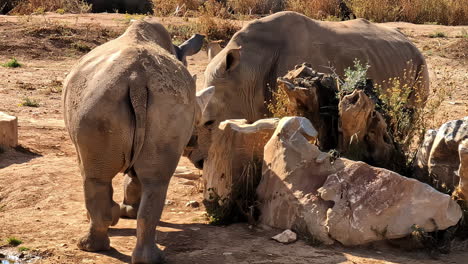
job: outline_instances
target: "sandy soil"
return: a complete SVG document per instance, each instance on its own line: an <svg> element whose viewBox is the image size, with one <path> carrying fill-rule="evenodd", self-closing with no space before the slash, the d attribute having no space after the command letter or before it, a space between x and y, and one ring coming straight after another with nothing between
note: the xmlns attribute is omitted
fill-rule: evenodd
<svg viewBox="0 0 468 264"><path fill-rule="evenodd" d="M13 56L24 66L13 69L0 67L0 111L19 117L19 141L22 148L0 154L0 246L9 236L21 239L26 247L37 250L47 257L39 263L129 263L132 250L135 244L135 220L122 219L110 231L112 251L107 252L89 253L78 250L74 244L88 227L84 205L81 179L76 162L75 151L65 130L62 115L60 85L68 71L84 53L73 47L74 43L82 43L91 48L114 37L128 26L129 16L115 14L64 15L48 14L44 16L26 16L22 17L0 16L0 62L5 62ZM442 263L466 263L468 256L465 247L456 247L450 255L442 255L440 260L433 260L423 251L405 251L382 244L350 249L339 247L313 247L302 241L282 246L269 238L282 230L251 228L243 223L222 227L208 225L204 213L204 208L191 208L184 206L188 201L195 200L201 202L201 180L190 180L174 176L169 188L167 201L158 231L158 245L165 251L168 263L369 263ZM408 35L425 54L433 78L432 89L441 89L453 83L456 88L433 118L434 127L447 120L468 116L468 39L460 37L468 31L468 27L449 27L433 25L416 25L405 23L390 23L386 26L396 27ZM202 52L188 59L190 72L198 75L197 86L201 88L203 81L203 71L208 63L206 53ZM122 175L118 175L114 180L115 199L118 203L122 200ZM19 106L26 97L36 100L40 103L38 108ZM179 165L200 174L186 159L182 158ZM446 38L428 38L433 32L445 32ZM75 30L64 35L60 25L67 25ZM188 23L180 19L166 19L162 23Z"/></svg>

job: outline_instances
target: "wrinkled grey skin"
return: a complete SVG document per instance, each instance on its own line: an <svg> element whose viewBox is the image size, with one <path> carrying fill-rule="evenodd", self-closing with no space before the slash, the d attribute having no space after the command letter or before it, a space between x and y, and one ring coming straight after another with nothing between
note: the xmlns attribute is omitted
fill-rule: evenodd
<svg viewBox="0 0 468 264"><path fill-rule="evenodd" d="M276 79L303 62L310 63L315 70L326 73L331 73L333 68L338 75L343 76L344 69L352 66L356 57L363 64L367 62L371 65L367 75L377 84L392 77L402 77L402 84L414 85L417 92L410 95L413 101L417 94L424 102L429 90L429 78L424 58L415 46L402 34L395 30L360 19L341 22L316 21L294 12L280 12L264 18L253 21L236 33L224 49L219 52L210 62L205 72L205 87L216 86L216 92L203 115L202 121L204 125L194 133L189 150L185 154L198 168L202 168L210 143L211 132L224 119L243 118L252 122L270 115L266 107L271 98L271 91L276 89ZM404 69L413 71L403 79ZM389 88L384 84L383 89ZM421 82L415 83L417 79ZM412 62L409 66L408 61Z"/></svg>
<svg viewBox="0 0 468 264"><path fill-rule="evenodd" d="M81 59L66 78L63 91L64 118L70 137L76 148L79 165L84 182L84 191L86 207L90 221L90 228L86 235L79 240L78 247L83 250L90 251L108 250L110 246L107 230L109 226L117 223L122 209L113 200L112 178L119 172L128 172L136 182L127 185L125 197L142 198L138 208L132 208L131 204L122 205L123 211L133 210L137 217L137 243L132 256L132 263L158 263L162 261L162 255L155 242L155 229L162 211L169 181L177 165L183 150L189 140L193 127L200 119L204 107L214 92L213 88L202 91L196 98L194 81L184 65L176 59L176 50L167 31L158 23L143 21L133 23L122 36L95 49ZM200 46L191 48L183 57L199 52Z"/></svg>

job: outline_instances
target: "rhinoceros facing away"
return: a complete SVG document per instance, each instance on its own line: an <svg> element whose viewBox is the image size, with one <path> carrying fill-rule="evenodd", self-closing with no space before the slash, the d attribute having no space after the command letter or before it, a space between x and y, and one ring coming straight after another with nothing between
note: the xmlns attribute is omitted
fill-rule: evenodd
<svg viewBox="0 0 468 264"><path fill-rule="evenodd" d="M195 82L183 64L176 59L184 60L185 56L194 54L200 50L202 36L196 35L179 47L173 47L169 34L162 25L148 21L138 21L131 25L122 36L95 49L81 59L66 78L63 93L64 115L66 126L77 151L79 166L83 177L86 207L90 221L89 232L77 242L80 249L88 251L106 250L111 247L107 232L109 226L117 223L120 215L120 208L113 200L112 178L119 172L128 172L141 182L142 193L137 216L137 243L132 256L132 263L155 263L161 261L161 253L157 248L155 242L155 229L162 211L169 181L176 167L183 150L189 140L195 123L200 119L203 110L214 91L211 87L195 95Z"/></svg>
<svg viewBox="0 0 468 264"><path fill-rule="evenodd" d="M198 146L192 145L189 151L184 154L198 167L202 167L209 145L211 130L223 120L237 118L253 122L269 115L266 104L270 99L272 90L276 90L276 79L303 62L310 63L315 70L330 74L333 68L338 75L343 76L345 69L353 65L354 60L358 59L362 64L367 63L371 66L368 72L368 77L378 84L382 84L382 89L386 89L389 78L400 77L402 87L406 85L414 90L410 95L410 102L424 102L427 98L429 87L428 73L423 56L413 44L401 33L395 30L360 19L341 22L316 21L294 12L280 12L273 15L251 22L233 36L225 48L218 53L210 62L205 72L205 87L216 86L216 92L203 115L202 122L204 126L199 129L191 142L197 142L196 137L198 137Z"/></svg>

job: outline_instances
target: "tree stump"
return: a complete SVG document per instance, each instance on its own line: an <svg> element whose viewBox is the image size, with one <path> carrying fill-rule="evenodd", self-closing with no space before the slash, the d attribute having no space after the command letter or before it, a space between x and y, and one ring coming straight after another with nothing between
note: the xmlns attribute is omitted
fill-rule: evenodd
<svg viewBox="0 0 468 264"><path fill-rule="evenodd" d="M204 202L208 213L216 219L220 223L224 221L232 221L239 216L245 218L250 222L253 214L249 211L254 201L255 190L260 180L264 149L264 146L274 132L279 119L263 119L249 125L244 119L232 119L221 122L217 130L213 135L212 142L207 159L204 165L203 171L204 191Z"/></svg>
<svg viewBox="0 0 468 264"><path fill-rule="evenodd" d="M17 119L15 116L11 116L2 112L0 112L0 146L12 147L16 147L18 144L18 124Z"/></svg>

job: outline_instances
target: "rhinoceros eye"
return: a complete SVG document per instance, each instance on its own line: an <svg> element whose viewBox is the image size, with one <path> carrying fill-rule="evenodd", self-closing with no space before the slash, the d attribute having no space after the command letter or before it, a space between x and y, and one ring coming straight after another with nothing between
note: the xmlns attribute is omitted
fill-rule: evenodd
<svg viewBox="0 0 468 264"><path fill-rule="evenodd" d="M210 120L206 122L203 124L204 127L211 130L212 129L215 122L214 120Z"/></svg>

